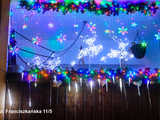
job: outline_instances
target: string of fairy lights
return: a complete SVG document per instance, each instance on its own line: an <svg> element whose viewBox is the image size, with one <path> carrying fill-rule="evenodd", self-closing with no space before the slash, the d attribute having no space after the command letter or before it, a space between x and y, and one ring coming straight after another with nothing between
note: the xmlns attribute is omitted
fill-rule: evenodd
<svg viewBox="0 0 160 120"><path fill-rule="evenodd" d="M69 92L74 91L78 94L80 87L84 84L89 87L92 93L95 86L99 86L99 88L105 88L108 93L110 84L115 84L119 86L121 92L125 92L125 86L133 86L133 85L137 87L137 92L139 96L141 95L140 88L143 85L147 86L147 90L149 90L149 86L155 84L160 84L160 68L152 69L148 68L140 69L127 68L122 65L122 61L127 61L135 57L131 52L128 52L129 44L130 44L127 38L122 39L117 36L113 30L105 29L105 34L109 35L114 42L118 44L118 49L110 49L110 51L101 57L100 60L105 63L107 59L119 58L120 63L120 67L116 69L100 68L95 69L87 68L83 68L75 69L76 61L71 62L71 68L65 69L61 67L61 56L63 56L76 44L79 39L82 39L85 47L80 49L76 59L79 61L85 57L89 57L88 61L96 56L103 51L104 47L102 44L95 44L98 37L96 33L96 25L92 22L83 21L83 25L79 33L76 30L76 37L73 42L70 46L60 51L55 51L48 48L40 44L41 40L39 36L29 38L17 31L11 28L10 40L9 44L8 49L12 56L17 56L29 69L21 73L22 80L29 83L29 106L32 107L31 92L31 83L34 83L35 87L37 87L37 83L46 80L50 80L53 85L50 87L58 87L65 84ZM153 1L149 2L144 1L138 2L125 2L125 0L116 1L108 0L99 2L98 0L63 0L59 1L55 0L20 0L20 6L28 10L35 10L38 12L46 12L50 10L58 12L61 11L64 15L73 12L79 12L83 13L88 12L94 13L98 15L116 16L120 14L131 14L136 12L140 12L146 15L155 15L160 5L160 1ZM49 52L49 55L45 55L24 49L17 46L16 34L23 38L25 40L32 43L34 45ZM36 56L30 63L25 61L23 57L21 57L18 51L22 51ZM124 36L128 33L128 28L124 26L118 27L118 34ZM61 43L66 41L67 37L65 34L61 33L55 38ZM93 37L86 36L82 36L85 26L90 32ZM144 40L139 44L141 48L147 49L147 44ZM154 35L156 40L160 40L160 31ZM8 89L10 105L12 105L11 94L9 89ZM132 28L137 26L137 22L132 22L131 24ZM55 26L50 22L48 25L49 28L53 28ZM25 23L22 27L24 29L28 28ZM77 29L78 28L78 24L74 24L74 28Z"/></svg>
<svg viewBox="0 0 160 120"><path fill-rule="evenodd" d="M105 0L107 1L101 0L103 1L95 0L60 0L62 1L56 0L47 0L49 1L43 0L20 0L20 6L28 10L35 10L38 12L42 12L44 13L50 10L58 12L60 11L64 14L70 13L76 11L74 12L79 12L83 13L88 12L86 11L92 12L98 15L105 15L109 16L113 15L116 16L122 13L129 14L131 14L137 12L137 11L145 14L146 15L154 15L159 7L160 3L158 0L154 1L145 1L139 0L135 2L136 1L118 0L119 1L111 0Z"/></svg>

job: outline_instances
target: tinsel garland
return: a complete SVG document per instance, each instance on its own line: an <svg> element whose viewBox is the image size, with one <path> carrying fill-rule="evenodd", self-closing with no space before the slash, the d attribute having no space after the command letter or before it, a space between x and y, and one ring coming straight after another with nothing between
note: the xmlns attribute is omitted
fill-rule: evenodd
<svg viewBox="0 0 160 120"><path fill-rule="evenodd" d="M160 2L153 2L155 1L147 2L130 2L132 1L126 2L117 2L119 1L111 2L106 2L102 4L97 4L94 0L92 1L82 2L78 1L77 3L72 1L71 2L69 1L61 0L54 2L43 2L45 1L39 2L41 1L37 0L33 2L29 2L26 0L20 0L20 6L28 10L36 10L39 12L43 11L43 13L50 10L59 12L60 10L64 14L70 13L74 11L84 13L88 11L89 12L93 12L98 15L104 15L104 14L108 16L114 15L115 16L120 14L121 13L126 13L126 14L138 12L144 13L146 15L154 15L159 7L158 6Z"/></svg>

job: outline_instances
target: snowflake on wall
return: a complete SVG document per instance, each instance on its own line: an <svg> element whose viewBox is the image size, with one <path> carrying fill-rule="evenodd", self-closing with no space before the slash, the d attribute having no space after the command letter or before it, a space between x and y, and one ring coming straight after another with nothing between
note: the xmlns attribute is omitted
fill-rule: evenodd
<svg viewBox="0 0 160 120"><path fill-rule="evenodd" d="M32 38L32 43L38 45L41 41L41 39L37 36Z"/></svg>
<svg viewBox="0 0 160 120"><path fill-rule="evenodd" d="M118 28L118 33L123 35L128 34L128 28L126 28L123 26L120 28Z"/></svg>
<svg viewBox="0 0 160 120"><path fill-rule="evenodd" d="M57 36L57 41L59 41L61 43L65 41L66 39L66 35L61 33L59 33L61 34Z"/></svg>
<svg viewBox="0 0 160 120"><path fill-rule="evenodd" d="M87 23L87 27L90 31L91 32L94 34L95 32L96 34L96 24L94 24L91 22L89 23Z"/></svg>

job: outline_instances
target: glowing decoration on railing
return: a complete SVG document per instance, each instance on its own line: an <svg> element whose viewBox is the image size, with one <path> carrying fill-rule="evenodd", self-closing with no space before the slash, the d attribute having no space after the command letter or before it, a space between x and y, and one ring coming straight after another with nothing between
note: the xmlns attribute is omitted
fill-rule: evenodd
<svg viewBox="0 0 160 120"><path fill-rule="evenodd" d="M70 92L72 87L76 94L77 92L78 94L79 87L83 87L82 84L82 83L89 87L91 90L91 94L93 91L93 87L96 85L100 86L97 88L100 89L104 87L105 86L106 87L106 91L107 93L109 89L109 85L112 84L118 85L120 87L120 91L125 93L126 95L125 86L131 86L129 87L136 86L137 88L137 92L139 96L141 95L140 90L141 85L146 85L148 91L149 89L149 85L158 84L160 84L160 69L158 69L150 70L150 68L146 68L143 70L141 69L137 70L125 68L126 69L120 69L120 68L113 70L115 69L105 69L95 70L83 69L73 70L75 69L70 70L66 69L66 70L58 68L52 71L44 70L45 69L40 70L34 69L29 72L24 72L23 76L24 74L23 80L28 81L29 81L29 85L32 82L36 83L35 82L33 79L34 76L32 76L37 74L37 79L42 80L46 79L50 80L51 77L49 77L54 75L53 87L59 87L64 84L61 83L64 83L68 85L66 87L69 91Z"/></svg>
<svg viewBox="0 0 160 120"><path fill-rule="evenodd" d="M39 68L43 68L43 63L42 65L43 60L38 56L35 57L35 59L34 57L32 61L33 65L37 66Z"/></svg>
<svg viewBox="0 0 160 120"><path fill-rule="evenodd" d="M160 33L159 31L156 35L155 33L156 40L160 40Z"/></svg>
<svg viewBox="0 0 160 120"><path fill-rule="evenodd" d="M128 34L128 28L126 28L123 26L120 28L118 28L118 33L123 35Z"/></svg>
<svg viewBox="0 0 160 120"><path fill-rule="evenodd" d="M47 66L46 64L44 68L48 69L49 70L53 70L54 69L61 64L61 60L60 57L55 57L47 61Z"/></svg>
<svg viewBox="0 0 160 120"><path fill-rule="evenodd" d="M46 61L38 56L34 58L32 62L34 66L38 67L40 69L44 68L49 70L53 70L54 69L61 64L61 62L60 57L55 57L54 53L51 57L52 58L50 58Z"/></svg>
<svg viewBox="0 0 160 120"><path fill-rule="evenodd" d="M65 41L66 39L66 35L63 35L61 32L60 35L57 36L57 41L59 41L61 43Z"/></svg>
<svg viewBox="0 0 160 120"><path fill-rule="evenodd" d="M32 43L38 45L41 41L41 39L37 36L32 38Z"/></svg>
<svg viewBox="0 0 160 120"><path fill-rule="evenodd" d="M86 0L61 0L45 1L41 0L37 1L33 0L33 1L24 0L20 0L20 6L28 10L36 10L38 13L41 12L45 13L47 11L51 11L49 10L56 11L60 11L64 14L70 13L73 11L84 13L88 11L91 12L92 12L98 15L104 15L104 14L108 16L113 15L115 16L120 14L123 13L127 14L131 13L140 12L145 14L146 15L154 15L157 11L159 4L160 4L159 1L141 1L143 0L135 1L122 0L118 1L109 0L105 1L97 0L92 1Z"/></svg>
<svg viewBox="0 0 160 120"><path fill-rule="evenodd" d="M80 53L78 55L78 59L80 59L86 56L93 57L97 56L103 49L103 46L101 44L95 45L94 42L96 41L96 37L92 37L94 38L90 38L86 40L84 40L85 44L89 45L88 46L87 48L82 48L84 49L80 50Z"/></svg>

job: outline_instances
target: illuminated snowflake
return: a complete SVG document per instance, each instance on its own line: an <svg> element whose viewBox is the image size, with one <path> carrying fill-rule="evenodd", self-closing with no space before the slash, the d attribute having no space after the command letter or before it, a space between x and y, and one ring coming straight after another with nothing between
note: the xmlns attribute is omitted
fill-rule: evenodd
<svg viewBox="0 0 160 120"><path fill-rule="evenodd" d="M87 25L88 29L93 33L96 33L95 29L96 31L96 24L93 24L91 21L88 25L88 22Z"/></svg>
<svg viewBox="0 0 160 120"><path fill-rule="evenodd" d="M120 28L118 28L118 33L123 35L128 34L128 28L126 28L123 26Z"/></svg>
<svg viewBox="0 0 160 120"><path fill-rule="evenodd" d="M38 45L41 41L41 39L37 36L33 38L32 39L32 43Z"/></svg>
<svg viewBox="0 0 160 120"><path fill-rule="evenodd" d="M15 55L18 51L19 50L16 46L14 47L13 48L10 44L9 48L9 52L13 54L11 55Z"/></svg>
<svg viewBox="0 0 160 120"><path fill-rule="evenodd" d="M45 59L40 58L39 56L35 57L32 61L33 65L39 68L39 69L44 68L49 70L53 70L53 69L61 64L61 62L60 57L55 57L54 53L46 62Z"/></svg>
<svg viewBox="0 0 160 120"><path fill-rule="evenodd" d="M160 32L157 33L159 34L155 34L156 40L160 40Z"/></svg>
<svg viewBox="0 0 160 120"><path fill-rule="evenodd" d="M66 35L63 35L61 32L61 34L57 36L57 41L59 41L61 43L66 40Z"/></svg>

